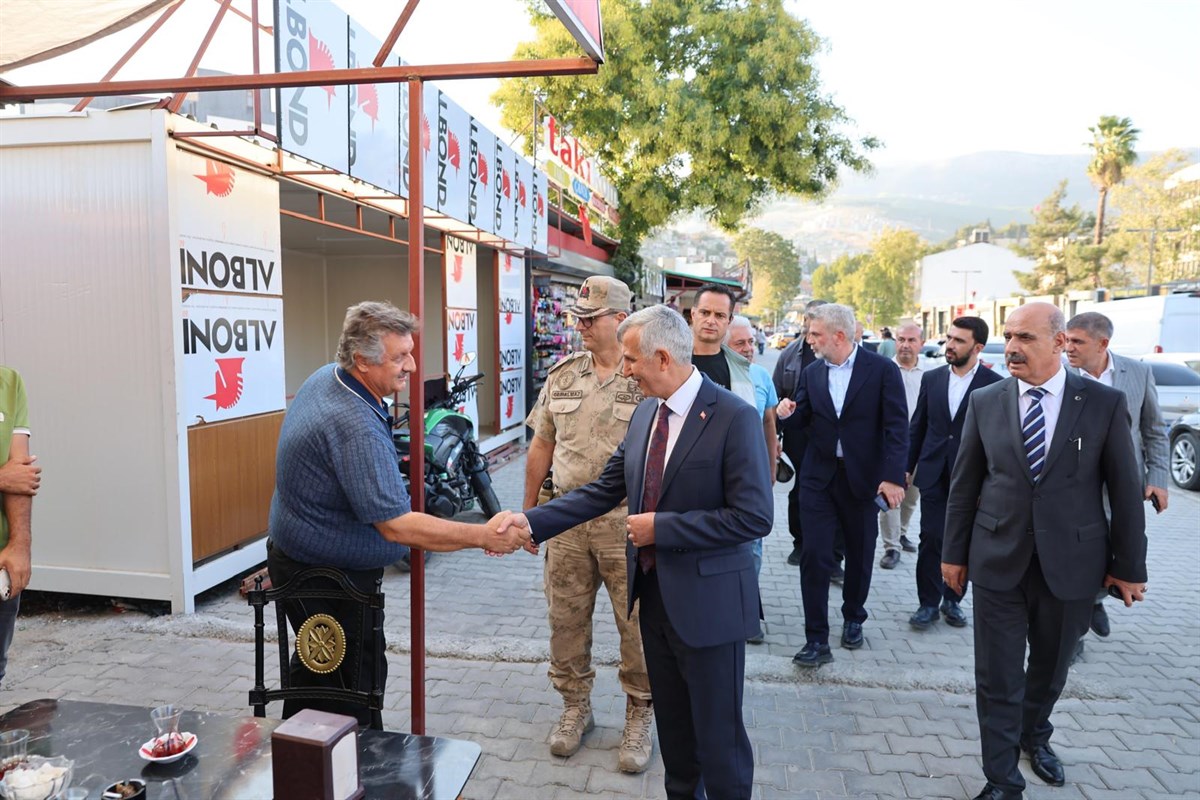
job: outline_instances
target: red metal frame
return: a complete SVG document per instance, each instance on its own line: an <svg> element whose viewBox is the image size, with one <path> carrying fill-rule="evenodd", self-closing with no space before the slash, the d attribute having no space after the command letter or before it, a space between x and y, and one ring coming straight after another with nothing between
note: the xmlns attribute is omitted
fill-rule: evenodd
<svg viewBox="0 0 1200 800"><path fill-rule="evenodd" d="M389 34L383 43L373 61L373 66L377 68L382 66L416 8L420 0L408 0L405 6Z"/></svg>
<svg viewBox="0 0 1200 800"><path fill-rule="evenodd" d="M221 0L221 4L209 28L201 42L186 73L185 77L190 78L194 76L205 53L231 4L232 0ZM167 107L173 113L177 113L187 94L187 90L181 90L175 94L171 102ZM258 35L255 31L255 41Z"/></svg>
<svg viewBox="0 0 1200 800"><path fill-rule="evenodd" d="M183 5L181 1L164 10L154 22L135 42L102 78L101 82L110 81L117 73L170 18ZM94 96L88 96L83 98L73 107L72 112L78 112L84 110L94 98Z"/></svg>

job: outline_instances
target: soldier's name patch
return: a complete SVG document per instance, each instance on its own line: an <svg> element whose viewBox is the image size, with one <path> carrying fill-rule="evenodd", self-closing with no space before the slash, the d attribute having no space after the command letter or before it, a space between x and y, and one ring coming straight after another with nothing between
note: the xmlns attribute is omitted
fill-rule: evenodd
<svg viewBox="0 0 1200 800"><path fill-rule="evenodd" d="M582 399L583 395L583 390L553 390L550 394L552 399Z"/></svg>

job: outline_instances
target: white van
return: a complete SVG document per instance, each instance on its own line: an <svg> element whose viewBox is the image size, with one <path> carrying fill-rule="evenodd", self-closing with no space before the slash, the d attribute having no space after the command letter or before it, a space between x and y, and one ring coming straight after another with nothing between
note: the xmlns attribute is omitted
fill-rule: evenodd
<svg viewBox="0 0 1200 800"><path fill-rule="evenodd" d="M1135 357L1150 353L1200 351L1200 293L1175 294L1114 300L1100 303L1079 303L1077 313L1088 311L1101 313L1112 321L1115 330L1109 348L1119 354Z"/></svg>

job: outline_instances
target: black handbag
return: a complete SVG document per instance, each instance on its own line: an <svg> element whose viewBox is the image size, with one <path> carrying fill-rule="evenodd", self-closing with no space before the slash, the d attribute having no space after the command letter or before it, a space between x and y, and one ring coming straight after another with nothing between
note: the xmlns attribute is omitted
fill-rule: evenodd
<svg viewBox="0 0 1200 800"><path fill-rule="evenodd" d="M777 460L776 475L776 481L780 483L786 483L791 481L795 475L795 471L792 465L788 462L783 455Z"/></svg>

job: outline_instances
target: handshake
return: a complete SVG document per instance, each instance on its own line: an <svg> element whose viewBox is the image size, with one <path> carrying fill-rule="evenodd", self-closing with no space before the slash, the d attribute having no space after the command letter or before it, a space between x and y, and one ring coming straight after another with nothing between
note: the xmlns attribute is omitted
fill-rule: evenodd
<svg viewBox="0 0 1200 800"><path fill-rule="evenodd" d="M523 549L536 556L539 551L538 545L532 541L528 520L522 512L503 511L490 519L485 525L486 531L481 546L489 556L498 557Z"/></svg>

